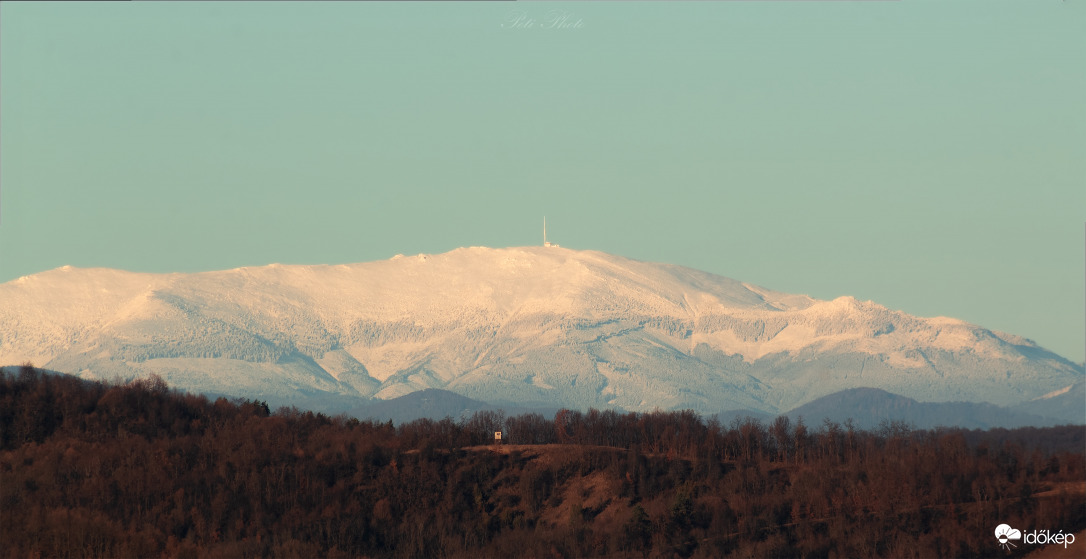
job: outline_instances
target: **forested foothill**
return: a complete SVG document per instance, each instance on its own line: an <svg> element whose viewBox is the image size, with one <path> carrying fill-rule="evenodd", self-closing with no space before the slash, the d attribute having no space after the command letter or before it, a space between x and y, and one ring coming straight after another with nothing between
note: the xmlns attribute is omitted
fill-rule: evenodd
<svg viewBox="0 0 1086 559"><path fill-rule="evenodd" d="M783 417L764 424L751 420L722 425L691 412L624 413L594 410L508 416L489 410L459 421L423 419L398 425L282 408L273 412L263 402L209 398L173 391L158 377L110 385L24 368L0 375L0 552L7 557L980 557L1023 556L1037 546L1001 548L992 531L999 525L1077 532L1086 526L1086 428L1079 426L989 431L915 430L892 422L870 432L835 423L809 425ZM494 443L494 431L503 431L501 446Z"/></svg>

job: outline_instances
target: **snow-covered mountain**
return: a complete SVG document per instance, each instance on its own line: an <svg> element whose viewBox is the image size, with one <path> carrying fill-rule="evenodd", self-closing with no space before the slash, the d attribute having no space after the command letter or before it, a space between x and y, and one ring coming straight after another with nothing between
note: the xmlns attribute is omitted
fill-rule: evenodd
<svg viewBox="0 0 1086 559"><path fill-rule="evenodd" d="M1025 339L947 318L920 318L848 297L827 301L786 294L684 267L641 262L598 252L549 247L495 249L472 247L437 255L400 256L372 263L319 266L279 265L190 274L141 274L108 269L61 268L0 284L0 365L33 364L90 378L122 378L157 373L177 388L286 402L323 396L392 398L427 388L441 388L485 402L534 406L616 407L631 410L691 408L703 411L747 409L776 413L847 388L874 387L922 401L984 401L1006 406L1039 397L1084 379L1081 368Z"/></svg>

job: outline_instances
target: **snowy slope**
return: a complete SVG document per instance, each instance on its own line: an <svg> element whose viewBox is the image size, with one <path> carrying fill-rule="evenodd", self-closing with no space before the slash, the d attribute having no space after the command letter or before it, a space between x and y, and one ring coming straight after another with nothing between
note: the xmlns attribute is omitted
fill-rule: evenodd
<svg viewBox="0 0 1086 559"><path fill-rule="evenodd" d="M875 387L923 401L986 401L1006 406L1043 395L1083 379L1082 370L1028 341L947 318L919 318L848 297L825 301L781 293L683 267L641 262L598 252L538 247L499 249L472 247L437 255L400 256L372 263L322 266L277 265L193 274L139 274L113 270L63 268L0 284L0 365L26 362L86 377L107 378L159 373L175 387L288 402L293 396L329 394L389 399L427 388L441 388L483 401L526 405L605 406L636 410L690 408L706 411L749 409L778 412L846 388Z"/></svg>

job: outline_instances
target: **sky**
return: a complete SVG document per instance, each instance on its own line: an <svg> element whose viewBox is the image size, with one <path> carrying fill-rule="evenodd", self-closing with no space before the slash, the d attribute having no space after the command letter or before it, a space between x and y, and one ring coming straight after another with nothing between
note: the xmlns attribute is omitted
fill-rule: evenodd
<svg viewBox="0 0 1086 559"><path fill-rule="evenodd" d="M598 250L640 260L681 264L781 291L828 299L847 294L920 316L949 316L1026 337L1078 363L1086 352L1086 102L1086 2L1052 0L913 2L285 3L0 3L0 282L66 265L157 272L214 270L269 264L353 263L474 246L539 245L544 215L550 239L568 248Z"/></svg>

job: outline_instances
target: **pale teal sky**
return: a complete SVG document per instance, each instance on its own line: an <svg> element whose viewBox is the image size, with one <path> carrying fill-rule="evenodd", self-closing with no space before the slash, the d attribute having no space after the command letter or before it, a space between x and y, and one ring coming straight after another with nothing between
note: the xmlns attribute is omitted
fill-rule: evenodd
<svg viewBox="0 0 1086 559"><path fill-rule="evenodd" d="M1075 361L1083 361L1086 332L1086 2L971 2L427 3L0 3L0 282L64 265L161 272L210 270L271 263L347 263L475 245L508 246L539 244L541 216L546 215L552 239L564 245L689 266L787 292L830 298L847 294L922 316L945 315L1025 336ZM546 20L555 9L580 27L554 28Z"/></svg>

